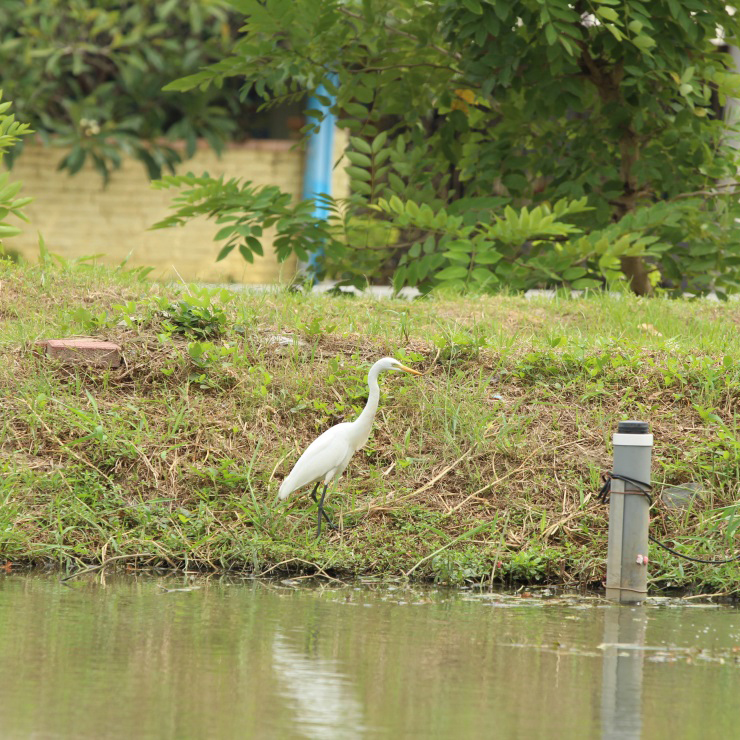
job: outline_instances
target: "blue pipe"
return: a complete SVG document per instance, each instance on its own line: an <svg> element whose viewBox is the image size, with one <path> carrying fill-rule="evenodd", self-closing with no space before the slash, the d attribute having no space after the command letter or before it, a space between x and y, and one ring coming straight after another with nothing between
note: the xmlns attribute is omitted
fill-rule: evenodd
<svg viewBox="0 0 740 740"><path fill-rule="evenodd" d="M307 108L319 111L324 115L317 129L312 130L308 137L308 142L303 183L302 195L304 199L310 199L322 194L332 196L333 141L336 118L335 114L330 110L335 101L334 97L329 95L322 84L316 91L316 95L329 99L329 104L322 104L314 95L309 98ZM316 273L319 261L323 255L323 248L320 247L309 255L308 268L309 273ZM328 209L318 200L314 208L313 215L324 220L328 219Z"/></svg>

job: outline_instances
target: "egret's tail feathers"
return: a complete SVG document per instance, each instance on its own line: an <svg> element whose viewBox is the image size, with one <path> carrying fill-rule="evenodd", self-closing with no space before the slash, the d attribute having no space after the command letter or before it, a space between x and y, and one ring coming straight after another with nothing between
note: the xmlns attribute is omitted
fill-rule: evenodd
<svg viewBox="0 0 740 740"><path fill-rule="evenodd" d="M293 488L290 483L289 476L283 480L283 481L279 489L279 499L284 500L293 492Z"/></svg>

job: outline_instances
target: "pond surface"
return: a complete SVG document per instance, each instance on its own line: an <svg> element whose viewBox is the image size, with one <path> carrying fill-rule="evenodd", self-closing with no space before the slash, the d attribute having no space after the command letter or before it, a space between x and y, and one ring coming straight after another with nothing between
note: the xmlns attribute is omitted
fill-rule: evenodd
<svg viewBox="0 0 740 740"><path fill-rule="evenodd" d="M639 607L616 607L594 598L551 598L385 586L331 585L304 587L292 581L271 582L229 579L129 576L88 577L65 585L49 576L0 576L0 737L5 738L472 738L737 738L740 725L740 610L728 607L659 601Z"/></svg>

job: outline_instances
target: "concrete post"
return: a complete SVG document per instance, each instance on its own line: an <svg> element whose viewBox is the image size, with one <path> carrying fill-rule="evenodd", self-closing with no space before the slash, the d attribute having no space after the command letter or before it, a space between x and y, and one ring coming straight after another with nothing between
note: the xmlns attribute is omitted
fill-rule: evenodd
<svg viewBox="0 0 740 740"><path fill-rule="evenodd" d="M643 601L647 594L648 534L649 520L649 500L636 485L617 479L611 481L607 567L606 598L623 603ZM649 423L637 421L624 421L619 423L617 433L613 434L614 452L613 472L646 484L650 484L650 476L653 435L649 433Z"/></svg>

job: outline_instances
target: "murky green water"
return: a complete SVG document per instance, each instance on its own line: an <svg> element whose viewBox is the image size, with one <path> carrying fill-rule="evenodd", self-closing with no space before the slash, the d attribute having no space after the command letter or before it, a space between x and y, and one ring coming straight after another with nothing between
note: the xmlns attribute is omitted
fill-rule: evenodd
<svg viewBox="0 0 740 740"><path fill-rule="evenodd" d="M740 610L724 607L680 606L664 602L637 608L613 607L597 600L535 598L415 589L343 586L301 587L292 584L210 579L191 581L128 576L91 579L65 586L52 577L0 577L0 738L492 738L733 738L740 730Z"/></svg>

